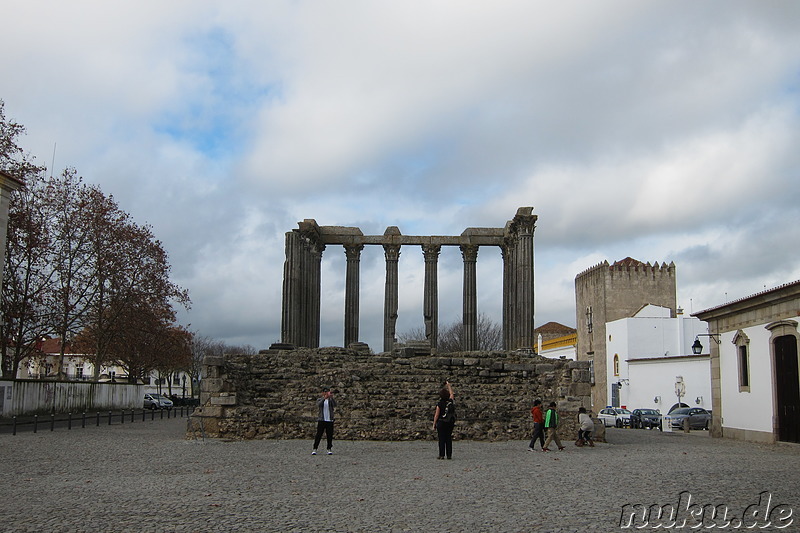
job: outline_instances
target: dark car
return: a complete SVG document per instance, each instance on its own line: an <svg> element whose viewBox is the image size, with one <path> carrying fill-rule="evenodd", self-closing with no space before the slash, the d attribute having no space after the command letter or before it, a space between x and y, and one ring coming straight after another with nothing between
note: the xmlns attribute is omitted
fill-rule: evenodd
<svg viewBox="0 0 800 533"><path fill-rule="evenodd" d="M652 409L635 409L631 412L630 419L631 427L636 428L645 428L649 429L658 427L660 429L662 416L658 410Z"/></svg>
<svg viewBox="0 0 800 533"><path fill-rule="evenodd" d="M671 419L671 425L673 428L680 429L684 427L684 421L688 419L690 429L708 429L711 422L711 414L703 408L696 407L692 408L679 408L672 411L668 415Z"/></svg>

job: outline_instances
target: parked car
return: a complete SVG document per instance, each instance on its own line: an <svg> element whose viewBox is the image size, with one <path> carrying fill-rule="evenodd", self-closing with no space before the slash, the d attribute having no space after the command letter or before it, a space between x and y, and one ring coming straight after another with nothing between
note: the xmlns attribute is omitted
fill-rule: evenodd
<svg viewBox="0 0 800 533"><path fill-rule="evenodd" d="M671 427L678 429L683 428L684 420L688 419L690 429L709 429L711 421L711 414L703 408L696 407L692 408L678 408L669 413L671 420Z"/></svg>
<svg viewBox="0 0 800 533"><path fill-rule="evenodd" d="M143 404L144 408L157 409L172 409L173 405L173 402L164 396L160 394L154 393L148 393L144 395L144 400Z"/></svg>
<svg viewBox="0 0 800 533"><path fill-rule="evenodd" d="M199 398L186 397L186 398L174 394L169 396L169 398L173 403L174 406L195 406L199 405Z"/></svg>
<svg viewBox="0 0 800 533"><path fill-rule="evenodd" d="M658 427L660 429L662 416L658 410L652 409L635 409L631 412L630 419L631 427L636 428L645 428L649 429Z"/></svg>
<svg viewBox="0 0 800 533"><path fill-rule="evenodd" d="M630 425L630 415L631 413L628 409L611 407L607 407L599 411L598 418L603 421L604 427L614 426L619 428Z"/></svg>

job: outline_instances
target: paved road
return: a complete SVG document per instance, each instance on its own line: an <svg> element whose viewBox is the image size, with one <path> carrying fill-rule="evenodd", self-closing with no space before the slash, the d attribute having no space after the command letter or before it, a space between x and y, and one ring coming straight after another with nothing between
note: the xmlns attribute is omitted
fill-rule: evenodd
<svg viewBox="0 0 800 533"><path fill-rule="evenodd" d="M186 418L64 431L0 435L0 531L124 531L147 532L309 531L551 531L555 532L618 531L623 504L679 504L681 491L688 491L694 504L726 504L732 516L741 518L748 506L759 503L763 491L769 492L773 520L790 508L792 523L781 531L800 531L800 446L766 446L709 438L705 432L669 434L643 430L608 429L609 443L580 449L571 444L562 452L528 452L526 441L496 443L455 441L453 461L438 461L435 442L335 442L333 455L310 456L310 441L189 442L183 438Z"/></svg>

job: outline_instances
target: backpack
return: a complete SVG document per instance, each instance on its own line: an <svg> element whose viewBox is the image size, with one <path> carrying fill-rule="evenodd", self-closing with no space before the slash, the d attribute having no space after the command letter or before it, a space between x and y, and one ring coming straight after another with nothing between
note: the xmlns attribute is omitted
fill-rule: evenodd
<svg viewBox="0 0 800 533"><path fill-rule="evenodd" d="M440 416L439 420L448 423L454 423L456 419L455 406L453 400L448 400L444 411Z"/></svg>

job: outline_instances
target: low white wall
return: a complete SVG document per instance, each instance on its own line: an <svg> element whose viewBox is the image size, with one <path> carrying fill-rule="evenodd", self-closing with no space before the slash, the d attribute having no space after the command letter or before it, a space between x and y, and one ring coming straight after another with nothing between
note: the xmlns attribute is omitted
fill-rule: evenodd
<svg viewBox="0 0 800 533"><path fill-rule="evenodd" d="M143 386L134 384L83 382L59 382L55 381L23 380L14 381L8 380L0 380L0 416L5 417L54 412L59 413L140 408L143 406Z"/></svg>

